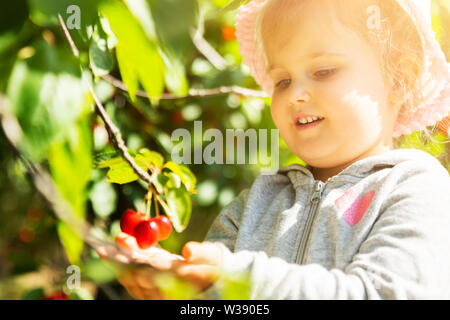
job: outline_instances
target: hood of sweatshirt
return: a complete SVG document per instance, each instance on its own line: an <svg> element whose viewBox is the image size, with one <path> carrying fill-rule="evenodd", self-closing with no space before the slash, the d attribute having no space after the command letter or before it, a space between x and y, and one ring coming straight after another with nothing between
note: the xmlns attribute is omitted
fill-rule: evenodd
<svg viewBox="0 0 450 320"><path fill-rule="evenodd" d="M442 166L438 160L429 154L421 150L415 149L396 149L381 154L369 157L356 161L336 175L328 179L327 182L331 180L338 180L345 176L357 177L362 179L375 172L387 168L391 168L402 163L409 162L407 163L413 162L420 163L430 168L434 167L438 170L442 170ZM292 177L298 177L299 172L304 175L303 179L314 179L311 166L308 165L304 166L300 164L293 164L277 170L279 174L283 174ZM292 182L298 184L298 178L294 178ZM293 176L292 173L296 173Z"/></svg>

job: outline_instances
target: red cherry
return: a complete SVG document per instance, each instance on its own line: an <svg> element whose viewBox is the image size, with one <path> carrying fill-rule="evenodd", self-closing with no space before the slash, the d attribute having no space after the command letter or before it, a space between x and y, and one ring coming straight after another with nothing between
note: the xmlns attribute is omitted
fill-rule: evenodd
<svg viewBox="0 0 450 320"><path fill-rule="evenodd" d="M164 215L160 215L160 216L153 218L152 220L156 222L158 226L159 230L159 236L158 240L163 240L167 239L170 235L172 231L172 224L168 217Z"/></svg>
<svg viewBox="0 0 450 320"><path fill-rule="evenodd" d="M140 222L134 230L134 235L140 248L142 249L146 249L150 247L158 241L159 231L158 224L152 219L149 220Z"/></svg>
<svg viewBox="0 0 450 320"><path fill-rule="evenodd" d="M139 223L147 220L147 217L143 214L130 209L126 210L121 219L120 224L121 229L123 232L128 234L134 236L134 230Z"/></svg>
<svg viewBox="0 0 450 320"><path fill-rule="evenodd" d="M44 297L44 300L69 300L69 297L63 292L59 292L61 293L55 293Z"/></svg>

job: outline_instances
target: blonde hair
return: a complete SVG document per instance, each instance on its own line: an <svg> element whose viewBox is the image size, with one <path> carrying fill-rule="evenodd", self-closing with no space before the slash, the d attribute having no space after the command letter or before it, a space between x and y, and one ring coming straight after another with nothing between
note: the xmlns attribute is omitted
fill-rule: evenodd
<svg viewBox="0 0 450 320"><path fill-rule="evenodd" d="M334 26L338 20L341 26L355 32L368 42L378 53L379 60L385 80L397 88L390 98L392 103L401 103L400 114L414 108L422 98L422 92L417 89L416 82L421 74L426 62L424 56L423 43L416 26L396 1L376 0L316 0L312 1L302 0L267 0L258 15L256 29L256 40L260 50L263 55L266 66L268 65L268 59L264 47L263 34L269 35L276 33L280 26L285 23L301 21L301 14L305 12L308 6L315 2L320 1L324 14L328 14L331 22ZM443 141L436 141L433 137L437 131L438 123L419 132L423 144L430 142L441 143ZM370 28L368 24L369 12L370 7L378 9L379 15L379 20L376 28ZM397 149L404 146L404 137L393 138L393 147ZM448 150L442 154L446 159L439 159L444 162L450 162ZM266 19L270 19L270 26L266 23Z"/></svg>

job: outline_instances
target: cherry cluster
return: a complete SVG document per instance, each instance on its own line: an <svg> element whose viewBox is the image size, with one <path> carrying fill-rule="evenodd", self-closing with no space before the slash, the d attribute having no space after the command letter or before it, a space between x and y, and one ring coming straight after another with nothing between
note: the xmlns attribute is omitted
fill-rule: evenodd
<svg viewBox="0 0 450 320"><path fill-rule="evenodd" d="M141 249L147 249L159 241L167 239L170 235L172 231L172 224L168 217L164 215L159 215L156 217L152 218L147 214L129 209L124 212L124 213L121 219L120 224L122 232L126 233L136 238L137 243Z"/></svg>

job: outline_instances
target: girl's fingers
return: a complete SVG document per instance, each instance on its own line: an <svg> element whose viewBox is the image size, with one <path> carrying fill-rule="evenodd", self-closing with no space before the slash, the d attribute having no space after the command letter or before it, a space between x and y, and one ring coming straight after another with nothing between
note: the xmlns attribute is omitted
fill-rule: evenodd
<svg viewBox="0 0 450 320"><path fill-rule="evenodd" d="M220 247L216 244L211 242L203 242L203 243L191 241L186 243L182 250L182 254L186 261L190 263L203 264L220 265L221 259L221 251Z"/></svg>
<svg viewBox="0 0 450 320"><path fill-rule="evenodd" d="M118 252L116 248L115 247L111 245L112 246L104 246L98 247L97 246L96 251L101 258L106 258L112 256Z"/></svg>
<svg viewBox="0 0 450 320"><path fill-rule="evenodd" d="M130 257L126 255L121 253L118 253L113 256L113 257L116 261L124 264L128 264L133 262L131 258Z"/></svg>
<svg viewBox="0 0 450 320"><path fill-rule="evenodd" d="M122 249L131 250L140 250L140 249L134 237L122 232L116 236L115 241L118 247Z"/></svg>
<svg viewBox="0 0 450 320"><path fill-rule="evenodd" d="M125 233L119 233L115 239L117 246L122 249L127 251L132 261L136 263L148 264L158 269L165 270L170 269L173 262L179 260L184 260L182 256L175 255L163 249L153 246L147 249L140 249L134 237L129 235Z"/></svg>
<svg viewBox="0 0 450 320"><path fill-rule="evenodd" d="M206 278L209 280L217 278L218 274L218 268L214 266L206 265L198 265L184 264L176 269L176 274L181 277L190 278Z"/></svg>
<svg viewBox="0 0 450 320"><path fill-rule="evenodd" d="M218 267L213 266L209 265L198 265L184 264L180 266L175 270L176 275L187 280L196 285L202 290L210 285L217 280L219 275L219 271Z"/></svg>
<svg viewBox="0 0 450 320"><path fill-rule="evenodd" d="M132 251L130 254L134 262L143 264L147 264L158 270L163 271L171 270L174 266L176 264L183 261L185 259L180 258L180 256L175 255L165 250L156 248L151 248L149 249Z"/></svg>
<svg viewBox="0 0 450 320"><path fill-rule="evenodd" d="M107 248L105 247L99 247L95 249L97 250L96 251L100 258L106 258L108 255Z"/></svg>
<svg viewBox="0 0 450 320"><path fill-rule="evenodd" d="M113 246L106 246L102 247L97 247L96 251L102 259L110 259L118 261L118 262L127 264L131 262L131 258L129 256L128 257L126 252L120 252Z"/></svg>

